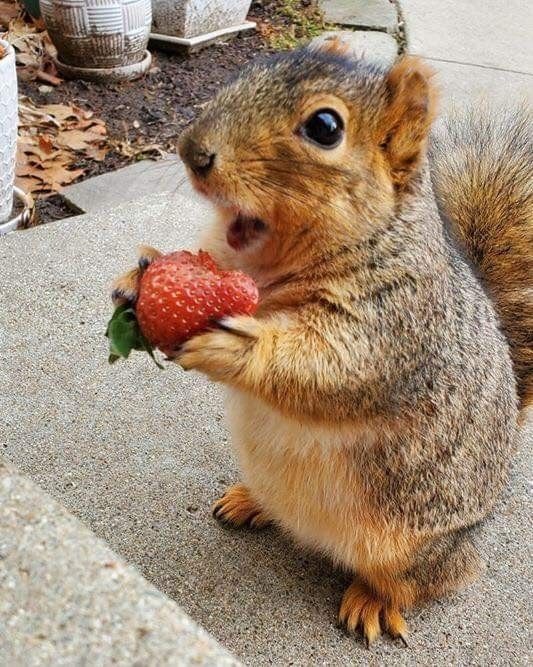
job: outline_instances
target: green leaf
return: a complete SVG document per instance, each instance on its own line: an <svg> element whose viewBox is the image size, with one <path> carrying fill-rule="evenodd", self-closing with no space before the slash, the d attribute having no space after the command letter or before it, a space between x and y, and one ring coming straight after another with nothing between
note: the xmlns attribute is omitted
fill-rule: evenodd
<svg viewBox="0 0 533 667"><path fill-rule="evenodd" d="M159 368L164 367L156 360L152 346L142 334L139 327L134 309L128 304L124 304L116 308L108 324L105 335L109 338L110 344L109 364L112 364L121 358L128 358L132 350L144 351L148 353Z"/></svg>

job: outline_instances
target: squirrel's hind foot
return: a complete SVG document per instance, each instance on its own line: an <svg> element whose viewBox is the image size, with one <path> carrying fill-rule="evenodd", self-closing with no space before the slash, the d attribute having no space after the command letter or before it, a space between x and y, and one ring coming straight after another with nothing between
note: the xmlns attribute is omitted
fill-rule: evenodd
<svg viewBox="0 0 533 667"><path fill-rule="evenodd" d="M407 647L407 625L399 609L381 598L361 581L355 580L345 592L339 612L339 623L344 626L349 632L353 632L359 628L368 648L381 634L383 628L392 638L399 638Z"/></svg>
<svg viewBox="0 0 533 667"><path fill-rule="evenodd" d="M239 527L261 528L270 523L270 520L256 501L253 499L249 490L244 484L236 484L228 489L224 495L213 504L213 516L219 521L224 524Z"/></svg>

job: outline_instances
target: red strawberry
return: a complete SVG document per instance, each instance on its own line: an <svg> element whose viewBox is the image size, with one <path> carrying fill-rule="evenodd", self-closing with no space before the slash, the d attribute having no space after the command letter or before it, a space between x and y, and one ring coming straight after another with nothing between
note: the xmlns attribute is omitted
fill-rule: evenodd
<svg viewBox="0 0 533 667"><path fill-rule="evenodd" d="M169 353L189 338L207 329L223 316L254 313L258 303L258 290L252 278L239 271L220 271L208 253L201 251L196 255L187 251L179 251L160 257L148 266L141 279L136 307L136 315L142 333L153 346Z"/></svg>

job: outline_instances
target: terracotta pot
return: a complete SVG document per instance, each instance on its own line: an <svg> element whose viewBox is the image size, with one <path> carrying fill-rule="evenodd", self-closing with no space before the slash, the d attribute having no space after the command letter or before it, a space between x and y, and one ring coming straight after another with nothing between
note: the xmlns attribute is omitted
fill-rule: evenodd
<svg viewBox="0 0 533 667"><path fill-rule="evenodd" d="M13 187L14 183L17 135L18 106L17 83L14 48L7 42L0 39L1 52L5 54L0 59L0 223L4 222L10 218L13 204Z"/></svg>
<svg viewBox="0 0 533 667"><path fill-rule="evenodd" d="M129 79L138 77L148 69L151 60L150 55L146 50L151 24L151 0L41 0L40 4L42 16L51 39L58 51L57 65L61 73L69 77L92 79Z"/></svg>

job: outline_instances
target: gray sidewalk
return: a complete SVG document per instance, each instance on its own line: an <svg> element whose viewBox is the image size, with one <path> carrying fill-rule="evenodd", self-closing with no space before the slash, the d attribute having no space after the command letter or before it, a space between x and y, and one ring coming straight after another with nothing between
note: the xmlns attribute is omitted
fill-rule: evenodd
<svg viewBox="0 0 533 667"><path fill-rule="evenodd" d="M533 100L533 49L531 45L533 30L533 3L520 0L470 0L466 2L457 2L453 0L402 0L401 5L405 20L410 53L421 55L430 62L437 72L437 80L440 86L445 110L454 104L458 106L475 104L480 100L498 104L514 104L524 99Z"/></svg>
<svg viewBox="0 0 533 667"><path fill-rule="evenodd" d="M210 504L237 475L222 417L221 391L196 374L186 374L175 366L160 372L144 354L109 368L103 331L109 311L106 295L110 279L131 262L135 243L145 241L166 250L190 245L207 213L196 201L178 195L148 199L113 210L12 234L0 242L0 258L4 283L1 298L0 401L4 456L69 509L160 590L176 600L185 611L248 665L441 664L526 664L531 648L529 629L531 614L529 541L531 509L527 501L527 480L531 475L530 451L523 446L516 463L512 484L495 517L485 530L483 546L489 565L487 575L464 593L409 614L413 642L407 651L386 638L368 652L357 639L335 628L335 616L346 578L316 556L299 550L274 530L255 532L224 530L210 517Z"/></svg>

